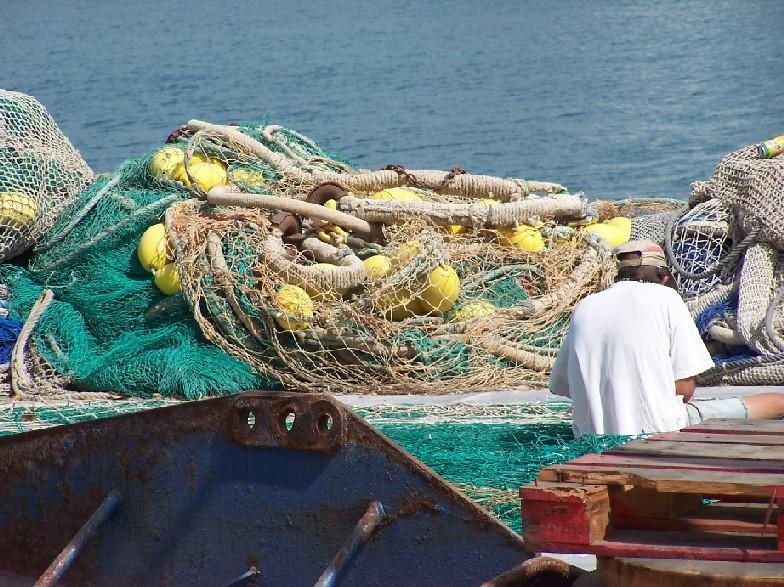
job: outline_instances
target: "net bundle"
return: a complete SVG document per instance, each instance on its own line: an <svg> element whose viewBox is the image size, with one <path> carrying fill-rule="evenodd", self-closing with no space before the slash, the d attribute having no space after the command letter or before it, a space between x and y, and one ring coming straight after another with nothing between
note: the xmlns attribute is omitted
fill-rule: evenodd
<svg viewBox="0 0 784 587"><path fill-rule="evenodd" d="M36 99L24 94L0 89L0 261L10 259L27 249L51 227L76 195L93 180L93 173L58 127L44 107Z"/></svg>
<svg viewBox="0 0 784 587"><path fill-rule="evenodd" d="M101 177L81 192L35 247L28 268L6 264L0 266L0 279L10 289L9 311L27 321L16 344L9 369L14 395L50 398L76 390L86 392L113 392L137 397L166 396L192 399L212 394L229 393L272 385L256 376L249 367L205 341L180 296L165 296L155 284L153 276L141 266L137 252L140 237L151 224L156 224L171 203L189 198L192 193L180 183L150 175L153 153L127 161L112 173Z"/></svg>
<svg viewBox="0 0 784 587"><path fill-rule="evenodd" d="M11 316L28 319L14 349L10 370L15 392L55 395L65 390L112 391L135 396L197 397L279 385L305 390L403 393L470 391L544 382L568 326L569 314L579 298L610 285L614 272L610 246L599 238L599 228L625 231L610 223L674 209L673 201L588 202L556 183L467 174L464 170L410 170L393 164L379 171L360 171L302 134L264 121L225 126L193 121L174 132L160 149L127 162L82 190L36 246L28 268L1 265L0 280L11 287Z"/></svg>
<svg viewBox="0 0 784 587"><path fill-rule="evenodd" d="M784 319L781 302L784 297L782 291L784 232L784 209L781 205L781 197L784 192L784 156L751 145L729 154L721 160L711 178L693 183L688 205L648 220L640 218L639 235L646 231L664 246L670 266L700 332L704 334L717 366L700 377L703 384L722 383L744 385L780 384L784 377Z"/></svg>
<svg viewBox="0 0 784 587"><path fill-rule="evenodd" d="M268 124L222 127L192 121L178 138L187 166L194 157L198 171L205 160L225 171L224 183L202 185L204 196L173 204L164 220L185 299L205 337L264 376L303 390L369 393L441 393L507 387L545 380L566 329L571 308L581 297L610 283L613 268L609 249L565 221L586 216L585 198L567 193L560 184L471 175L461 171L412 171L394 165L377 172L360 171L320 150L311 140Z"/></svg>

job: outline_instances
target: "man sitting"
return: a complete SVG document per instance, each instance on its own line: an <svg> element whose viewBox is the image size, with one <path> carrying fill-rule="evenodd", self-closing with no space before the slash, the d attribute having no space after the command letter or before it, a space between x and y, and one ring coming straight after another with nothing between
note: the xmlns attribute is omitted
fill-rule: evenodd
<svg viewBox="0 0 784 587"><path fill-rule="evenodd" d="M588 296L577 304L572 315L568 333L557 356L549 382L551 393L571 398L573 405L573 429L575 437L585 434L610 434L629 435L673 431L709 418L770 418L784 415L784 393L766 393L737 398L692 401L696 376L714 365L668 268L663 250L653 242L640 240L627 243L614 250L620 266L616 283L607 290Z"/></svg>

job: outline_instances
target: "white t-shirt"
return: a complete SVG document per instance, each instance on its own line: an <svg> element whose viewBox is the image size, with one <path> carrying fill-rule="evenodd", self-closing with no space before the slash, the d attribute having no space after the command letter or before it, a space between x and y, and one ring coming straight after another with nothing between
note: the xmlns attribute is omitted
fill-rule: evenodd
<svg viewBox="0 0 784 587"><path fill-rule="evenodd" d="M573 430L576 437L585 434L616 434L631 435L678 430L689 423L682 397L675 394L675 380L692 377L712 367L713 362L684 303L674 289L659 284L621 281L604 291L588 296L576 305L571 318L569 330L556 359L549 383L550 390L555 394L570 397L573 403Z"/></svg>

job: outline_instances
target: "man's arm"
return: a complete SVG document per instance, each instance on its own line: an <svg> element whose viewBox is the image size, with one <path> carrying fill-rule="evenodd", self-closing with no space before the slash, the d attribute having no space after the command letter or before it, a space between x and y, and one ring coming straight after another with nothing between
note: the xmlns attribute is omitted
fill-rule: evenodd
<svg viewBox="0 0 784 587"><path fill-rule="evenodd" d="M551 393L566 397L571 397L569 392L568 371L568 366L570 343L569 333L567 332L555 360L548 383L548 387Z"/></svg>
<svg viewBox="0 0 784 587"><path fill-rule="evenodd" d="M683 401L688 402L692 399L696 386L695 380L694 376L689 378L676 380L675 382L676 394L683 396Z"/></svg>

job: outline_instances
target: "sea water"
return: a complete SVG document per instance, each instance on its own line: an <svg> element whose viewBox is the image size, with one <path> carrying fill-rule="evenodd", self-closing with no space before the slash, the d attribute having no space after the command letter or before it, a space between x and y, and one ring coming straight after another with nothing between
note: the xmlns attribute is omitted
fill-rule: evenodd
<svg viewBox="0 0 784 587"><path fill-rule="evenodd" d="M299 130L363 168L376 169L392 162L414 168L450 169L457 164L471 172L560 182L593 198L648 196L687 197L690 182L708 177L722 154L748 144L757 143L784 133L784 3L780 0L647 1L431 0L305 2L301 0L227 1L189 0L98 1L94 0L0 0L3 24L0 40L0 87L30 93L42 101L95 171L106 171L161 144L172 129L192 118L221 123L260 118L268 112L274 122Z"/></svg>

